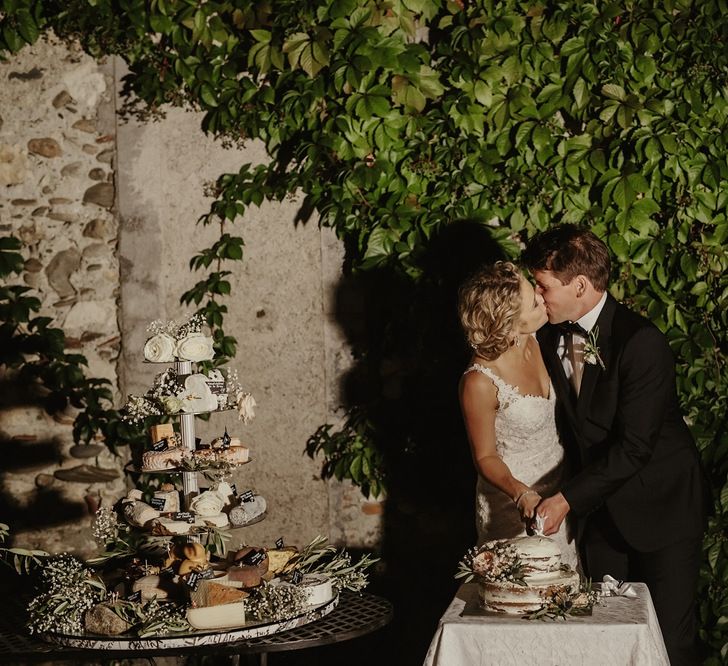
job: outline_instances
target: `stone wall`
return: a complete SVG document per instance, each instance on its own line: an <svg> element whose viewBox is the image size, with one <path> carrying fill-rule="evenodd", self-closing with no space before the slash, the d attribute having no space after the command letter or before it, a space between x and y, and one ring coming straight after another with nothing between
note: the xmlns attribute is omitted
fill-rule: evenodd
<svg viewBox="0 0 728 666"><path fill-rule="evenodd" d="M41 292L45 309L66 332L71 344L89 357L91 373L111 379L121 395L144 392L159 369L141 362L147 323L155 319L180 318L185 312L178 297L203 275L189 273L188 262L195 251L210 244L220 229L198 227L195 220L210 207L203 187L225 171L236 171L241 163L265 160L263 147L253 142L242 150L226 150L200 130L200 114L170 108L165 119L147 124L116 122L114 114L124 64L116 60L100 66L74 50L53 42L26 49L9 64L0 65L0 182L4 187L0 224L24 238L28 260L23 280ZM334 235L311 222L305 225L293 223L300 201L293 199L250 211L234 228L245 239L244 262L236 264L225 329L239 340L239 351L232 364L259 403L256 421L245 427L231 413L213 416L209 423L197 422L202 437L219 435L224 427L250 445L253 462L236 473L237 487L252 487L269 499L268 517L263 523L233 532L233 543L271 543L281 535L289 543L302 544L318 534L328 534L334 543L375 547L381 532L380 504L364 500L356 487L319 479L320 463L304 456L305 441L321 423L335 421L341 398L338 384L351 361L341 317L357 317L356 299L340 299L342 250ZM18 469L3 476L4 495L15 498L58 492L78 497L122 495L124 482L85 485L58 482L52 472L79 464L70 454L70 429L25 406L4 410L2 427L5 437L59 437L58 456L41 470ZM36 547L78 547L62 525L45 536L28 529L21 534ZM83 524L87 548L89 516L81 510L64 524ZM97 461L103 468L121 465L105 452ZM38 470L52 489L35 489Z"/></svg>
<svg viewBox="0 0 728 666"><path fill-rule="evenodd" d="M33 288L42 301L42 314L53 318L55 325L65 331L68 350L87 357L91 376L108 378L117 391L117 362L120 344L117 310L119 279L117 252L117 222L114 212L114 174L115 134L113 76L108 66L101 66L79 51L50 40L25 49L16 59L0 64L0 224L3 234L10 232L24 242L25 269L19 282ZM122 463L103 446L74 447L71 434L73 412L49 416L38 406L15 404L5 396L0 414L0 438L6 463L1 474L0 505L3 522L11 524L18 543L51 550L88 548L90 516L101 500L110 501L124 490L125 483L119 471ZM116 472L119 478L113 483L99 480ZM69 523L82 529L68 530Z"/></svg>

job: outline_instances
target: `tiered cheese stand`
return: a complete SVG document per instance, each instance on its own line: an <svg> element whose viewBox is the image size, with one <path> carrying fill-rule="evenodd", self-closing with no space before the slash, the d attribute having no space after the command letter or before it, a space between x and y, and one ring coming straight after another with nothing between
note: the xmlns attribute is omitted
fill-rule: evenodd
<svg viewBox="0 0 728 666"><path fill-rule="evenodd" d="M316 621L330 613L337 606L339 598L337 594L324 603L308 608L303 612L277 621L252 621L233 628L204 630L194 630L187 633L140 638L135 636L69 635L50 633L43 636L46 640L65 647L94 650L144 651L189 648L218 645L249 639L259 638L295 628ZM131 466L128 470L141 474L161 474L180 473L182 477L182 496L184 509L189 512L191 501L199 494L198 471L178 470L151 470ZM179 417L181 445L191 455L196 450L195 417L200 414L209 414L234 408L226 407L215 410L169 415ZM192 362L176 359L171 362L178 377L184 377L192 374ZM186 543L199 542L204 529L193 533L170 535L173 539L185 539ZM263 519L264 515L236 528L246 527Z"/></svg>

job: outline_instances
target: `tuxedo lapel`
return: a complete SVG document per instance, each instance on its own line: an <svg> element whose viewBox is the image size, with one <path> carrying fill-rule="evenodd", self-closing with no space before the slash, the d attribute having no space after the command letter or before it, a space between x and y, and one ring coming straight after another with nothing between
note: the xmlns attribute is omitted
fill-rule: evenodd
<svg viewBox="0 0 728 666"><path fill-rule="evenodd" d="M607 299L595 325L598 329L598 335L596 341L596 345L600 357L606 369L608 368L610 359L612 323L616 307L616 301L608 294ZM591 404L592 395L599 380L604 376L605 372L598 360L593 364L585 363L584 365L579 395L577 401L577 413L580 420L585 416Z"/></svg>
<svg viewBox="0 0 728 666"><path fill-rule="evenodd" d="M558 398L566 408L571 419L575 422L576 416L574 408L573 391L571 384L566 376L561 360L557 352L559 339L562 331L556 326L547 324L539 330L537 335L541 348L543 359Z"/></svg>

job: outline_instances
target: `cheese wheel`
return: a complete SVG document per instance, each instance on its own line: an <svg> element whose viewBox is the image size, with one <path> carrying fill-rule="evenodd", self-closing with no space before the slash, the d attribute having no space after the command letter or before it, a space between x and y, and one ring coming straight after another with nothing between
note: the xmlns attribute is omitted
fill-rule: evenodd
<svg viewBox="0 0 728 666"><path fill-rule="evenodd" d="M196 629L207 630L239 627L245 624L245 602L239 602L237 603L231 603L218 606L194 608L188 608L186 616L190 625Z"/></svg>

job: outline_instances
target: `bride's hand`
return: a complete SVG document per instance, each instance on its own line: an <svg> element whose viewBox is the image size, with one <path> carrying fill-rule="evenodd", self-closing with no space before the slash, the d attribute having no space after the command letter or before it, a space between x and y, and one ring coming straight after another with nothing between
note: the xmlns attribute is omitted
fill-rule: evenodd
<svg viewBox="0 0 728 666"><path fill-rule="evenodd" d="M533 490L527 490L522 493L516 501L516 505L521 515L524 520L530 520L535 517L536 509L542 499L539 493Z"/></svg>

